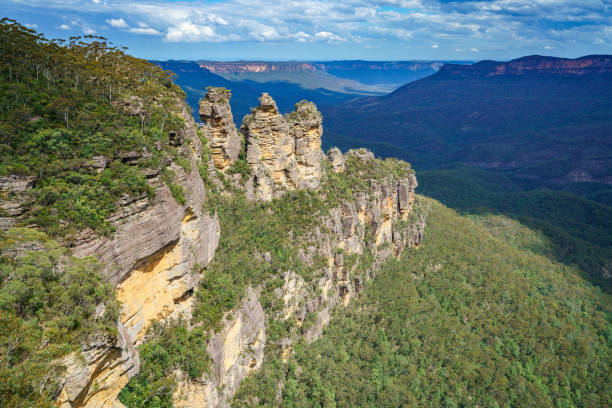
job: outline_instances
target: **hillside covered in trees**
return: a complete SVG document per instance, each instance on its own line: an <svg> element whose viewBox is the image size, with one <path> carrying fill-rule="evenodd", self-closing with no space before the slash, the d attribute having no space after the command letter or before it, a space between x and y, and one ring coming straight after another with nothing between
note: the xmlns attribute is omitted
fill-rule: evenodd
<svg viewBox="0 0 612 408"><path fill-rule="evenodd" d="M297 344L291 358L272 357L258 373L247 379L231 406L334 407L605 407L612 403L608 381L612 359L610 351L611 331L611 298L579 275L579 270L551 261L544 256L550 244L545 236L503 216L463 216L433 200L420 197L427 210L428 225L422 246L385 265L357 301L335 315L321 338L312 343Z"/></svg>

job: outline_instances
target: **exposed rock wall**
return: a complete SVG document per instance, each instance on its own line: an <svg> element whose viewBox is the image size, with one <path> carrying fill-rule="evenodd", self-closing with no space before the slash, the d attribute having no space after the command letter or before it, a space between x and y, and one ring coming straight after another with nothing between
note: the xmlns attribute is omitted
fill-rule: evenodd
<svg viewBox="0 0 612 408"><path fill-rule="evenodd" d="M321 161L324 157L321 147L321 138L323 133L322 124L322 116L313 102L302 101L295 105L295 111L289 114L287 118L290 126L295 145L294 156L297 163L297 188L306 188L315 189L319 187L322 173L321 170Z"/></svg>
<svg viewBox="0 0 612 408"><path fill-rule="evenodd" d="M404 249L420 245L426 221L423 214L414 212L415 189L418 184L413 174L401 179L371 180L366 190L353 193L353 197L321 218L319 226L300 239L298 255L304 265L313 270L315 280L308 282L294 271L283 271L284 285L275 291L275 295L282 301L283 307L278 315L265 314L260 304L258 291L251 288L238 308L228 313L220 331L209 342L208 350L213 364L212 373L194 381L181 377L175 399L175 406L189 406L228 407L233 396L244 379L263 364L267 322L278 318L293 322L304 329L301 334L308 342L318 338L330 320L333 309L341 305L346 306L362 289L364 282L373 277L379 264L392 257L401 255ZM287 359L298 336L281 339L282 357ZM366 162L373 159L372 153L363 149L346 153ZM270 262L267 253L254 262ZM359 262L371 262L367 268L359 268ZM341 159L336 156L335 161L344 163L345 157L340 153ZM316 259L325 259L324 266L317 264ZM305 327L308 315L311 322ZM347 257L352 257L352 262L348 262Z"/></svg>
<svg viewBox="0 0 612 408"><path fill-rule="evenodd" d="M241 129L246 138L247 146L247 161L253 171L252 196L258 199L266 201L280 196L287 190L294 190L298 188L316 188L320 187L321 169L320 163L324 156L321 150L322 122L322 117L314 104L304 101L296 104L296 110L285 117L279 113L276 102L265 92L260 98L260 105L252 110L250 115L245 116Z"/></svg>
<svg viewBox="0 0 612 408"><path fill-rule="evenodd" d="M224 170L237 160L241 147L241 139L236 129L229 101L231 97L231 92L223 88L209 88L207 93L201 101L200 99L199 110L200 119L205 123L202 128L209 142L215 167L220 170Z"/></svg>
<svg viewBox="0 0 612 408"><path fill-rule="evenodd" d="M193 171L187 172L173 163L168 164L186 193L186 205L178 205L156 171L149 174L149 182L156 187L156 196L152 201L144 197L124 200L111 220L117 232L110 238L98 237L85 230L73 247L73 253L78 256L97 255L104 265L103 272L115 286L123 308L118 322L119 336L115 339L101 339L81 345L84 361L74 354L65 358L67 373L56 404L62 408L91 407L122 407L117 398L119 392L139 370L137 347L152 322L184 314L189 316L200 270L210 262L218 244L220 229L217 219L202 208L206 196L205 185L196 170L196 162L202 158L202 148L193 122L184 108L187 127L172 137L173 145L191 161ZM425 219L412 213L417 178L409 175L402 179L371 180L366 191L355 192L354 196L321 218L319 226L309 233L299 247L299 257L306 266L313 269L314 281L308 282L293 271L283 271L284 285L275 292L285 305L278 316L266 315L259 299L261 288L250 288L238 307L225 315L221 330L212 334L207 349L212 365L211 371L195 381L179 371L175 373L178 381L173 403L178 407L226 407L244 379L263 364L267 321L280 318L303 326L308 315L315 318L302 334L309 341L319 337L335 306L348 304L362 289L363 283L373 275L380 262L401 254L406 247L416 246L421 242ZM322 118L313 103L299 102L295 111L283 118L269 94L263 94L258 108L246 117L242 127L247 143L247 161L252 169L252 179L244 188L254 199L269 200L293 189L318 189L324 176L322 165L325 155L321 152ZM206 121L205 131L214 154L208 169L224 169L236 160L241 141L233 126L229 104L211 89L201 107L201 113ZM354 156L365 162L375 159L371 152L361 149L342 154L337 148L329 152L329 166L334 173L345 172L347 157ZM295 336L282 340L283 357L290 355ZM136 163L143 152L134 152L127 163ZM368 268L358 268L364 258L369 258ZM256 262L270 262L267 254ZM325 259L323 266L314 259Z"/></svg>
<svg viewBox="0 0 612 408"><path fill-rule="evenodd" d="M120 391L139 370L138 354L135 348L153 321L190 312L191 296L199 277L200 270L210 262L218 244L220 229L218 220L204 211L203 206L206 197L205 186L197 170L196 162L201 159L202 149L194 124L185 106L180 105L187 125L175 141L180 153L190 160L192 171L187 172L171 162L169 166L186 193L186 205L180 205L173 198L169 189L155 172L150 175L149 182L156 187L155 199L149 200L146 196L125 200L111 219L116 231L111 238L97 236L85 230L72 249L75 256L96 255L104 265L103 272L111 283L117 286L117 297L122 303L121 315L118 323L119 335L118 339L106 339L82 345L83 362L73 354L65 360L67 371L63 387L56 402L61 408L77 408L122 407L117 398Z"/></svg>
<svg viewBox="0 0 612 408"><path fill-rule="evenodd" d="M0 230L7 230L16 225L16 220L23 215L25 210L23 206L29 198L28 193L36 179L31 176L24 176L11 175L0 177Z"/></svg>

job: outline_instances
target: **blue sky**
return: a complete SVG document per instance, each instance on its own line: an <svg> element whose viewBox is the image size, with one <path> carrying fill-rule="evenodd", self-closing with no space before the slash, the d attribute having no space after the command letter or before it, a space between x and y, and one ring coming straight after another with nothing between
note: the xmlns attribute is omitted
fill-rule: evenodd
<svg viewBox="0 0 612 408"><path fill-rule="evenodd" d="M371 1L353 0L216 0L0 0L4 15L41 32L50 38L65 38L72 35L93 34L105 36L117 45L128 47L129 52L139 57L154 59L291 59L313 60L348 59L393 60L425 59L470 60L492 59L505 60L532 54L576 57L588 54L612 54L612 0L375 0Z"/></svg>

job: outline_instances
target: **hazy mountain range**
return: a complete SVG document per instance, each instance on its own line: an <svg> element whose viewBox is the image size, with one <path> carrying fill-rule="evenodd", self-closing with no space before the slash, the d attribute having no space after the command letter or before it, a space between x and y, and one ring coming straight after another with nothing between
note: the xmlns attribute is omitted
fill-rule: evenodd
<svg viewBox="0 0 612 408"><path fill-rule="evenodd" d="M431 75L444 65L445 61L342 61L318 62L296 61L172 61L153 61L158 65L177 74L176 83L188 93L188 102L196 113L198 99L204 95L206 86L222 86L232 91L232 110L238 123L255 103L262 92L269 92L276 100L281 112L290 112L297 101L304 99L312 101L319 106L326 106L366 96L378 96L383 95L406 83Z"/></svg>

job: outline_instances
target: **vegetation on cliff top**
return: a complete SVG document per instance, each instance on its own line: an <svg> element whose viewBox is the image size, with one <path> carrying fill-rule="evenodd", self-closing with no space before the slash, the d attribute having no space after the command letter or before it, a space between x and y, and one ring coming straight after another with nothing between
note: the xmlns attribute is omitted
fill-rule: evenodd
<svg viewBox="0 0 612 408"><path fill-rule="evenodd" d="M338 309L322 337L311 344L301 343L295 346L293 356L285 363L280 358L268 360L259 372L247 378L234 400L233 406L340 407L376 406L485 407L603 407L612 405L608 381L612 364L610 345L612 331L610 297L578 276L577 270L549 260L532 251L543 245L542 236L511 220L501 217L482 217L475 223L434 201L427 199L430 204L426 234L419 250L405 252L401 260L386 263L367 287L364 294L347 308Z"/></svg>
<svg viewBox="0 0 612 408"><path fill-rule="evenodd" d="M145 168L159 169L165 157L174 157L175 153L168 147L168 132L180 129L184 123L179 114L176 102L185 95L171 82L169 74L143 60L133 58L96 36L74 37L68 41L48 39L7 18L0 20L0 176L30 177L35 180L32 189L13 198L10 191L0 192L0 200L18 200L25 212L16 223L34 228L17 228L0 232L0 400L3 406L20 407L50 407L62 376L61 357L80 348L91 336L102 336L112 342L116 337L115 325L119 308L112 286L101 276L99 263L93 258L78 259L69 256L69 251L49 237L60 238L64 244L79 231L90 228L97 233L111 233L112 229L106 218L116 210L116 201L121 197L154 193L141 171ZM123 154L132 151L142 156L136 165L128 164Z"/></svg>
<svg viewBox="0 0 612 408"><path fill-rule="evenodd" d="M177 103L185 94L171 82L171 74L143 60L132 57L97 36L72 37L68 40L49 40L14 21L5 18L0 21L0 177L11 174L35 176L36 180L27 203L24 224L37 226L52 236L65 236L87 227L99 233L111 234L112 228L106 219L116 209L115 204L119 197L154 193L140 170L145 167L159 169L164 156L168 156L168 132L180 129L184 123L177 111ZM122 153L133 151L143 156L136 166L128 165ZM96 167L92 158L101 156Z"/></svg>

